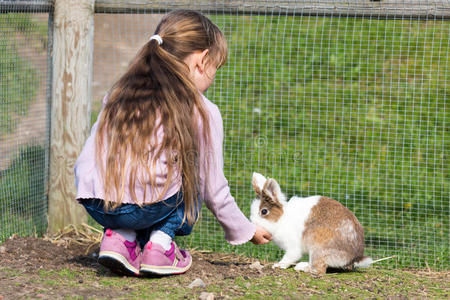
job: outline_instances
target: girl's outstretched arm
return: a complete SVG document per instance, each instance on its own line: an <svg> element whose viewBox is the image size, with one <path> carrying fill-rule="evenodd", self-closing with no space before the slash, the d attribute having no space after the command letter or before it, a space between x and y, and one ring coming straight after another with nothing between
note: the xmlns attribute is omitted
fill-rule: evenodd
<svg viewBox="0 0 450 300"><path fill-rule="evenodd" d="M207 169L203 168L200 170L201 190L201 197L210 211L211 211L221 225L224 230L226 240L233 245L238 245L250 241L255 235L256 231L256 227L241 211L230 192L227 180L224 175L223 166L223 121L219 110L217 106L204 97L206 107L210 114L211 146L202 149L200 157L200 161L205 161L209 156L209 164ZM258 241L264 241L259 238L261 234L257 233Z"/></svg>

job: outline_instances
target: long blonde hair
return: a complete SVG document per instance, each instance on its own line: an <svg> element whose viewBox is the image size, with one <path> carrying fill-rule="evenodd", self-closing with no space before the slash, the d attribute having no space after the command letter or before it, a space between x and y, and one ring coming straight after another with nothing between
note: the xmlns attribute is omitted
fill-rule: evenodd
<svg viewBox="0 0 450 300"><path fill-rule="evenodd" d="M207 63L215 63L218 68L225 63L227 55L227 46L224 36L217 26L200 13L188 10L176 10L165 15L154 32L162 37L163 42L160 46L157 40L150 40L140 50L123 76L114 84L109 93L107 102L100 116L96 141L97 149L97 162L104 177L105 203L106 208L114 208L122 203L128 178L129 193L134 203L139 203L135 191L136 181L149 181L154 193L156 184L152 169L163 153L167 160L167 178L171 180L178 170L182 178L182 192L185 204L185 219L192 225L198 216L199 174L199 140L203 139L208 148L210 129L207 112L204 108L200 93L189 77L189 67L184 63L184 59L194 52L208 50ZM161 201L171 184L168 179L156 201ZM159 142L157 134L158 130L163 130L163 139ZM106 162L102 157L106 151ZM156 139L159 146L153 145ZM203 132L199 132L200 124Z"/></svg>

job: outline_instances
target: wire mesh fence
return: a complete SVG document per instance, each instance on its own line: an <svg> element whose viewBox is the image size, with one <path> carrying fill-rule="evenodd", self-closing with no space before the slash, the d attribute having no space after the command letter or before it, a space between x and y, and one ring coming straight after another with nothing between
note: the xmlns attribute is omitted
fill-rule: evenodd
<svg viewBox="0 0 450 300"><path fill-rule="evenodd" d="M365 228L367 253L375 258L396 255L396 259L384 263L389 266L448 268L450 191L449 170L449 92L450 5L449 1L223 1L171 1L164 2L96 0L92 121L96 119L104 94L122 73L138 50L152 34L162 15L171 9L186 8L202 11L224 31L229 47L228 63L218 71L214 84L205 95L219 106L224 120L224 145L225 171L233 195L244 213L249 214L249 207L254 195L251 186L251 173L255 171L277 179L287 196L325 195L336 199L352 210ZM18 59L28 61L18 50L30 48L30 44L15 44L21 32L4 21L2 27L2 112L2 136L7 135L5 126L16 126L31 113L14 111L12 96L28 93L30 106L37 102L39 90L46 86L45 76L37 76L35 94L29 90L31 85L5 85L4 81L20 64L9 61L13 50L3 51L4 35L15 45ZM1 197L1 232L2 238L17 229L23 215L13 211L18 203L28 203L37 209L34 215L44 217L46 208L40 197L22 201L14 194L21 186L30 187L29 178L40 178L45 184L45 175L25 175L16 170L13 177L7 177L15 159L6 159L2 152ZM178 241L186 246L223 251L233 251L275 260L282 254L276 247L247 245L234 247L226 244L221 228L208 210L203 209L203 214L192 235ZM46 170L47 133L43 133L39 144L44 150L44 174ZM36 15L1 14L1 19L25 16L34 21ZM45 60L39 60L38 74L46 71ZM37 174L36 159L31 159L32 174ZM20 150L14 150L15 156L24 161ZM7 149L13 149L20 144L15 140ZM17 136L25 135L17 129L10 129ZM3 229L14 223L10 232ZM25 25L29 32L34 25Z"/></svg>
<svg viewBox="0 0 450 300"><path fill-rule="evenodd" d="M46 196L46 176L48 168L47 155L48 151L47 100L47 26L48 14L7 13L0 8L0 184L0 242L13 234L25 235L42 234L46 228L47 201Z"/></svg>

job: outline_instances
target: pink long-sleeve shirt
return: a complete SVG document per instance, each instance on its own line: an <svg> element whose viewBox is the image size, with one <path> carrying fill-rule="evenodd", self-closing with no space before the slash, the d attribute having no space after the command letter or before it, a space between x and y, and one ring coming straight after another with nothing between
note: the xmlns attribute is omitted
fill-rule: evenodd
<svg viewBox="0 0 450 300"><path fill-rule="evenodd" d="M210 153L206 153L205 149L200 149L200 161L204 161L205 156L209 155L211 159L207 169L200 167L200 194L207 207L215 216L224 230L226 239L230 244L237 245L249 241L255 233L256 228L240 210L230 192L229 186L223 171L223 121L218 107L203 96L205 108L209 113L209 119L211 131L210 136ZM75 181L77 189L76 199L84 199L93 198L104 199L104 189L99 167L96 162L95 143L98 121L93 126L82 151L75 164ZM166 180L170 180L171 184L162 199L167 199L179 191L181 187L181 176L176 171L174 178L167 179L167 161L165 156L161 155L155 169L157 192L161 192ZM158 197L152 193L150 182L141 182L137 179L135 190L138 201L142 204L150 204L156 202ZM134 203L126 186L122 203ZM145 200L143 194L146 187ZM158 135L162 134L162 130Z"/></svg>

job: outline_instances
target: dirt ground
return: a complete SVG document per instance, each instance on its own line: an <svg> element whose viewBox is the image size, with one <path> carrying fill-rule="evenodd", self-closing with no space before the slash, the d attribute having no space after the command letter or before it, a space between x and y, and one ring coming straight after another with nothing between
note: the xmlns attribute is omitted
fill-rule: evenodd
<svg viewBox="0 0 450 300"><path fill-rule="evenodd" d="M126 295L127 289L113 289L98 284L90 278L86 278L86 274L95 274L95 278L99 281L103 278L122 277L113 273L98 263L97 258L99 250L99 241L81 241L74 233L70 233L68 237L61 239L55 239L27 237L12 237L0 245L0 299L37 298L44 299L67 298L79 297L84 298L114 298ZM194 251L192 251L193 264L190 270L179 277L178 283L186 287L196 279L201 278L209 284L217 284L226 279L241 277L247 279L273 275L277 272L267 267L264 271L248 267L256 260L231 254L220 254L209 252ZM72 286L64 284L54 285L42 279L56 273L65 271L70 269L76 277L74 282L78 284ZM129 280L153 280L148 279L128 277ZM239 296L239 292L235 291L233 296Z"/></svg>
<svg viewBox="0 0 450 300"><path fill-rule="evenodd" d="M0 300L15 299L126 299L134 298L147 299L243 299L360 299L450 299L450 272L434 272L430 270L391 270L372 268L359 272L330 272L321 278L290 270L271 269L271 263L236 255L192 250L193 265L185 274L155 278L127 277L114 274L97 262L101 233L97 232L94 238L84 233L71 230L49 238L21 237L13 236L0 245ZM188 287L199 278L205 285L194 288Z"/></svg>

